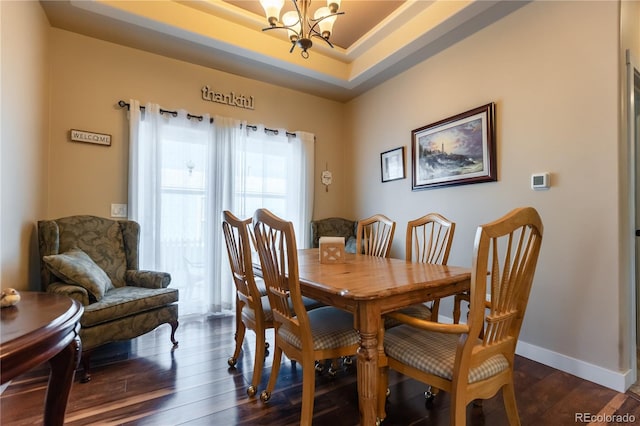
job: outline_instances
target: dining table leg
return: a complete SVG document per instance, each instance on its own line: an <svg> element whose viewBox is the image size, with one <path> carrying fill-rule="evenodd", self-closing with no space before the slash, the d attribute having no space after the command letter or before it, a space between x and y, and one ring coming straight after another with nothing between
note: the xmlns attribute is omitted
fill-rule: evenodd
<svg viewBox="0 0 640 426"><path fill-rule="evenodd" d="M357 373L359 404L361 423L362 426L372 426L377 424L377 396L378 374L378 331L381 320L379 307L374 303L360 303L356 313L356 327L360 336L360 345L357 356Z"/></svg>

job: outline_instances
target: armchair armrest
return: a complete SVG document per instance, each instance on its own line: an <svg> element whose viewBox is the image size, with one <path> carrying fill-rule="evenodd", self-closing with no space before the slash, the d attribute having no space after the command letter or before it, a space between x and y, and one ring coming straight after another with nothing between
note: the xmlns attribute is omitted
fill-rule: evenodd
<svg viewBox="0 0 640 426"><path fill-rule="evenodd" d="M62 282L55 282L50 284L47 288L47 292L52 293L64 295L69 297L79 302L84 306L90 305L89 295L86 289L80 286L67 284Z"/></svg>
<svg viewBox="0 0 640 426"><path fill-rule="evenodd" d="M393 312L385 315L389 317L393 318L403 323L420 329L442 333L457 334L461 334L468 333L470 329L467 324L448 324L425 320L417 318L397 312Z"/></svg>
<svg viewBox="0 0 640 426"><path fill-rule="evenodd" d="M128 286L132 286L148 288L167 288L171 281L171 275L165 272L138 270L127 270L125 275L126 285Z"/></svg>

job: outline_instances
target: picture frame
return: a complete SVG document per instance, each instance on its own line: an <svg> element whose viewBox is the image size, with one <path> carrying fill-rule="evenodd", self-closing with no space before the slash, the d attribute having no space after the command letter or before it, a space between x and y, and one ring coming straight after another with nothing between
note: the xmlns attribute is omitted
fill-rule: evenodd
<svg viewBox="0 0 640 426"><path fill-rule="evenodd" d="M403 179L406 177L405 172L405 147L403 146L381 153L381 179L383 183L396 180Z"/></svg>
<svg viewBox="0 0 640 426"><path fill-rule="evenodd" d="M495 103L490 103L462 113L413 130L412 135L412 190L419 190L485 182L497 181L495 122Z"/></svg>

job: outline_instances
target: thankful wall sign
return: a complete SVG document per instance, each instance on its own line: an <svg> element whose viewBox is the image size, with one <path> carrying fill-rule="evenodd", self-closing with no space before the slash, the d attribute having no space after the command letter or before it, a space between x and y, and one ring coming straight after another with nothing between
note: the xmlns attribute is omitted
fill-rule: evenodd
<svg viewBox="0 0 640 426"><path fill-rule="evenodd" d="M212 89L206 84L201 90L203 100L219 103L241 108L253 110L254 108L254 97L237 94L233 91L225 93L223 92L218 92Z"/></svg>

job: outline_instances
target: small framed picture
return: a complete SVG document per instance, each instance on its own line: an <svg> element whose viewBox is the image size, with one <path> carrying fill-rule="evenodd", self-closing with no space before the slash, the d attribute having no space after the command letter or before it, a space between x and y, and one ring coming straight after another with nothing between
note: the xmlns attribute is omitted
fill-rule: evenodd
<svg viewBox="0 0 640 426"><path fill-rule="evenodd" d="M405 149L404 146L381 153L381 178L382 182L386 182L405 178Z"/></svg>
<svg viewBox="0 0 640 426"><path fill-rule="evenodd" d="M425 126L412 131L412 190L426 189L457 185L496 181L497 177L495 127L495 104L491 103Z"/></svg>

